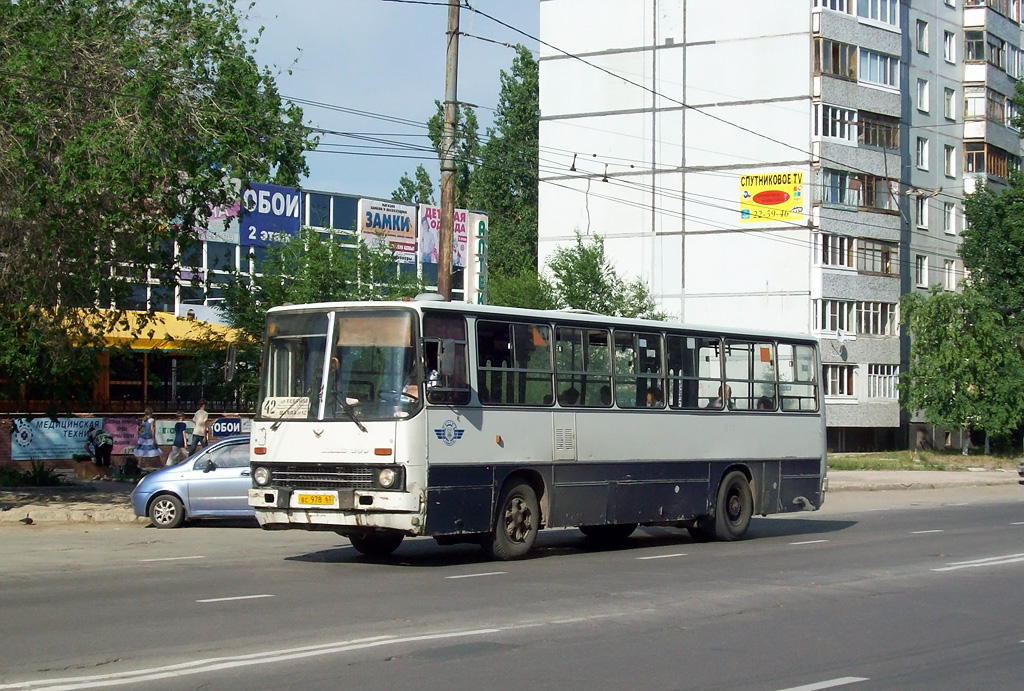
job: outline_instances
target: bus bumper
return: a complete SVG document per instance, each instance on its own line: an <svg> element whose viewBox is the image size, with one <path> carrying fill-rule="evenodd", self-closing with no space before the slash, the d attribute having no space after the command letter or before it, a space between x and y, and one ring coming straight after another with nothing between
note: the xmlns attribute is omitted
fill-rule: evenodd
<svg viewBox="0 0 1024 691"><path fill-rule="evenodd" d="M413 535L422 533L425 522L422 515L422 501L418 495L407 492L363 491L358 490L296 491L287 489L253 488L248 491L248 504L254 508L257 520L265 529L280 529L295 528L331 530L350 527L393 529Z"/></svg>

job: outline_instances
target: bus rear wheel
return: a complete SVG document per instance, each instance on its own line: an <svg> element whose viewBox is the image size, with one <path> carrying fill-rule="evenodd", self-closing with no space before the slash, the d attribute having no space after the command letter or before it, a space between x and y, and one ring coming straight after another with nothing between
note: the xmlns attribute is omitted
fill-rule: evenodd
<svg viewBox="0 0 1024 691"><path fill-rule="evenodd" d="M753 512L753 501L748 480L741 471L732 471L724 477L718 491L714 529L715 538L721 541L730 541L742 538L748 529Z"/></svg>
<svg viewBox="0 0 1024 691"><path fill-rule="evenodd" d="M620 542L625 540L632 535L639 524L633 523L617 524L589 525L579 526L580 531L586 536L596 541L610 543Z"/></svg>
<svg viewBox="0 0 1024 691"><path fill-rule="evenodd" d="M523 481L509 487L502 495L495 518L494 531L484 539L484 547L491 558L503 561L520 559L526 556L532 547L538 534L540 515L537 497L532 487Z"/></svg>
<svg viewBox="0 0 1024 691"><path fill-rule="evenodd" d="M373 558L383 558L393 553L402 543L404 536L400 533L375 532L362 535L350 535L349 539L354 548L363 555Z"/></svg>

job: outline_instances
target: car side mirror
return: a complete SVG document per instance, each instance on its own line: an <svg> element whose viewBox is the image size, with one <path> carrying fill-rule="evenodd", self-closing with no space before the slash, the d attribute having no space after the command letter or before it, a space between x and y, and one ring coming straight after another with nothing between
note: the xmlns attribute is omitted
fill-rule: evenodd
<svg viewBox="0 0 1024 691"><path fill-rule="evenodd" d="M217 467L213 460L208 459L203 462L202 467L204 473L207 473L217 469Z"/></svg>

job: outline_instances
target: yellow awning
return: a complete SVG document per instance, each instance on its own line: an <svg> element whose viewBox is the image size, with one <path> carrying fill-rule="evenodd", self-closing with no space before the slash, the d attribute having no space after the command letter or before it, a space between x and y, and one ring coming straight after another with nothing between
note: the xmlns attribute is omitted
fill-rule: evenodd
<svg viewBox="0 0 1024 691"><path fill-rule="evenodd" d="M104 340L108 347L126 347L138 351L158 350L165 351L183 351L230 345L248 340L242 331L218 324L180 317L171 313L159 312L151 313L125 311L112 325L113 312L101 312L105 325Z"/></svg>

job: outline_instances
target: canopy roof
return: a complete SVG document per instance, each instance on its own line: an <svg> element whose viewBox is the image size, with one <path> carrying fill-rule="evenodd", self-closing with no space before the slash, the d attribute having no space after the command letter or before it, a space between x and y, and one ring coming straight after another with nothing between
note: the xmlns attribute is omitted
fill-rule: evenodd
<svg viewBox="0 0 1024 691"><path fill-rule="evenodd" d="M100 317L106 325L104 339L108 347L126 347L138 351L160 350L165 351L187 351L199 348L224 347L247 340L245 334L239 330L222 325L180 317L171 313L159 312L151 313L126 311L111 325L114 312L102 312Z"/></svg>

